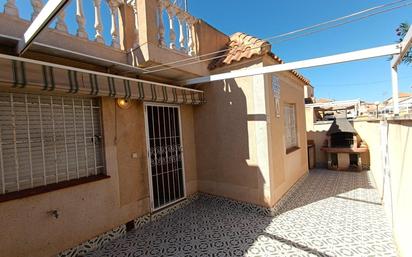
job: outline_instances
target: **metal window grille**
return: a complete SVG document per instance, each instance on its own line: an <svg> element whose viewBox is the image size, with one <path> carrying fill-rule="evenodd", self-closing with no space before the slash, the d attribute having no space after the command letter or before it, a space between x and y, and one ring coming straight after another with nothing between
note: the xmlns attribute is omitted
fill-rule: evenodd
<svg viewBox="0 0 412 257"><path fill-rule="evenodd" d="M99 99L93 98L58 96L0 92L0 194L22 190L70 180L102 174L105 172L104 165L100 102Z"/></svg>
<svg viewBox="0 0 412 257"><path fill-rule="evenodd" d="M295 105L293 104L285 104L284 107L284 115L285 135L285 141L286 149L288 149L299 146L298 145L297 138L297 133L296 114Z"/></svg>

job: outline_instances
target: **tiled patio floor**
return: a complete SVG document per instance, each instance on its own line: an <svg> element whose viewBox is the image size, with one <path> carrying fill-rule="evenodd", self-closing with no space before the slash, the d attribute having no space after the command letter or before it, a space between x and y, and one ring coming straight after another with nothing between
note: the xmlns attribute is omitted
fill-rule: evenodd
<svg viewBox="0 0 412 257"><path fill-rule="evenodd" d="M397 256L389 224L387 220L377 192L373 187L368 172L355 173L314 170L289 197L278 216L270 217L262 215L232 201L206 196L202 196L191 204L155 222L150 223L129 233L125 236L109 243L88 255L97 257L110 256L269 256Z"/></svg>

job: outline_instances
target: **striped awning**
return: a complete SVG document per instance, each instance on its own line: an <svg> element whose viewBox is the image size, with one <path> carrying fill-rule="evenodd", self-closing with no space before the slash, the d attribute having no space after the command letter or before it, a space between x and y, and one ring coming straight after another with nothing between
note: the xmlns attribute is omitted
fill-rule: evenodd
<svg viewBox="0 0 412 257"><path fill-rule="evenodd" d="M182 104L193 104L195 105L205 103L204 92L199 90L160 83L136 79L110 74L82 69L13 56L0 54L0 85L13 88L25 88L41 92L54 91L58 93L77 94L97 96L107 96L115 98L135 99L145 101Z"/></svg>

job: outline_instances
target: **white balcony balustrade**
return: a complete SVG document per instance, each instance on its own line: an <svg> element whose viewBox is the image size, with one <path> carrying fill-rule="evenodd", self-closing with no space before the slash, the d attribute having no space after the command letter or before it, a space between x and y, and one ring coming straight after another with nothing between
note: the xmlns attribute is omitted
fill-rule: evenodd
<svg viewBox="0 0 412 257"><path fill-rule="evenodd" d="M31 0L31 4L33 8L33 11L31 17L32 22L37 16L43 7L44 4L43 3L41 0Z"/></svg>
<svg viewBox="0 0 412 257"><path fill-rule="evenodd" d="M16 4L16 0L7 0L4 6L4 13L8 15L17 17L19 15L18 10Z"/></svg>
<svg viewBox="0 0 412 257"><path fill-rule="evenodd" d="M127 5L131 7L133 10L134 28L134 33L133 48L135 48L139 46L139 26L138 13L137 4L136 0L127 0Z"/></svg>
<svg viewBox="0 0 412 257"><path fill-rule="evenodd" d="M72 0L63 10L59 12L55 19L48 28L54 29L62 33L70 34L76 37L109 45L117 49L121 49L119 19L122 19L121 7L124 5L133 8L135 17L134 42L135 47L138 43L138 26L136 0ZM21 2L16 3L16 0L7 0L4 5L3 14L20 19L33 21L44 6L47 0L27 0L27 5ZM30 17L20 17L19 8L21 8L22 13L26 13L26 6L31 6L31 13Z"/></svg>
<svg viewBox="0 0 412 257"><path fill-rule="evenodd" d="M95 31L94 40L97 42L102 43L104 42L102 32L103 34L103 28L101 14L101 0L93 0L94 12L95 16L94 17L94 27Z"/></svg>
<svg viewBox="0 0 412 257"><path fill-rule="evenodd" d="M195 33L194 25L197 19L191 15L174 3L169 0L158 0L158 9L157 13L158 19L158 32L159 46L175 50L192 56L196 55L194 39Z"/></svg>
<svg viewBox="0 0 412 257"><path fill-rule="evenodd" d="M197 19L191 15L175 0L71 0L56 16L43 33L60 33L56 38L52 34L43 40L54 38L54 42L42 42L53 46L67 48L72 51L84 51L89 47L84 47L83 42L72 41L76 39L87 41L91 49L98 49L103 45L111 48L119 54L123 52L127 54L134 51L156 51L162 48L162 54L166 50L174 53L174 58L180 58L197 55L197 39L195 26ZM15 27L20 30L10 36L19 36L20 31L37 17L48 0L3 0L0 12L0 19L9 20L11 26L18 20ZM131 65L148 62L153 60L133 60ZM66 35L72 37L67 41L60 41L61 35ZM0 28L0 32L10 34L10 30ZM139 49L140 45L145 46L149 45L152 47ZM141 56L157 56L149 53ZM161 63L161 54L160 58L152 57ZM71 46L70 41L76 43ZM142 19L144 16L148 20ZM94 54L99 52L95 50Z"/></svg>
<svg viewBox="0 0 412 257"><path fill-rule="evenodd" d="M77 32L76 36L83 38L87 38L88 36L85 29L85 18L83 10L83 5L82 0L76 0L76 20L78 25Z"/></svg>

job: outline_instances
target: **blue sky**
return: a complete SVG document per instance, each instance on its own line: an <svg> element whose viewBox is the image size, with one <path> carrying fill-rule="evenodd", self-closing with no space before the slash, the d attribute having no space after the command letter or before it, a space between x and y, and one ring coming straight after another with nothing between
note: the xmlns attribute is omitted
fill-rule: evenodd
<svg viewBox="0 0 412 257"><path fill-rule="evenodd" d="M216 28L229 35L239 31L261 38L265 38L343 16L360 10L387 3L392 1L362 0L313 0L309 1L297 0L280 1L268 0L240 1L230 0L189 0L189 10L193 15L202 19ZM393 43L396 39L395 30L400 23L406 21L412 24L412 6L371 17L367 19L294 40L272 45L272 51L278 55L287 62L372 47ZM370 101L382 100L391 96L390 72L388 58L379 58L364 61L300 70L300 72L310 79L315 89L315 96L331 98L339 100L358 98ZM399 68L400 86L400 91L412 92L412 66L403 65Z"/></svg>
<svg viewBox="0 0 412 257"><path fill-rule="evenodd" d="M313 0L309 1L297 0L280 1L272 0L189 0L189 11L195 16L204 20L216 28L229 35L239 31L261 38L265 38L336 18L364 9L390 2L394 0ZM389 44L396 41L395 30L400 23L406 21L412 24L412 5L392 12L377 15L370 18L297 39L272 45L272 51L278 55L287 62L299 60ZM369 101L382 100L391 96L391 89L389 63L387 58L380 58L371 60L300 70L310 80L315 88L315 96L331 98L338 100L358 98ZM399 70L400 84L400 91L407 92L412 92L412 66L401 65ZM105 40L110 45L110 31L106 29L110 27L109 12L107 5L102 1L103 8L102 12ZM75 1L72 1L68 7L66 18L70 33L74 34L76 30L74 11ZM31 6L28 0L16 0L17 4L20 8L20 16L29 20L31 13ZM93 8L91 0L83 0L85 14L93 14ZM93 18L89 18L85 24L90 37L93 35ZM3 6L6 0L0 0L0 11L3 12Z"/></svg>

